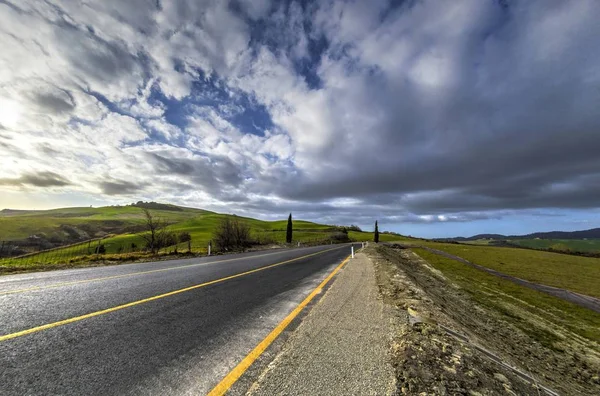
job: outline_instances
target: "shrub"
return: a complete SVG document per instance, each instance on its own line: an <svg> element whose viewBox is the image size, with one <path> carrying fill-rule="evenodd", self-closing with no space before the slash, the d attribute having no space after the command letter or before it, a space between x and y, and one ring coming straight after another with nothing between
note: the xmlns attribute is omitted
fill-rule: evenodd
<svg viewBox="0 0 600 396"><path fill-rule="evenodd" d="M180 243L185 242L191 241L191 235L189 232L185 231L178 233L178 240Z"/></svg>
<svg viewBox="0 0 600 396"><path fill-rule="evenodd" d="M346 231L346 233L339 231L341 232L336 232L332 234L330 238L333 242L340 243L345 242L349 242L350 240Z"/></svg>
<svg viewBox="0 0 600 396"><path fill-rule="evenodd" d="M215 230L213 235L213 239L218 249L227 251L228 250L242 249L251 246L253 242L250 235L250 229L249 225L242 221L240 221L235 217L231 217L227 216L222 218Z"/></svg>

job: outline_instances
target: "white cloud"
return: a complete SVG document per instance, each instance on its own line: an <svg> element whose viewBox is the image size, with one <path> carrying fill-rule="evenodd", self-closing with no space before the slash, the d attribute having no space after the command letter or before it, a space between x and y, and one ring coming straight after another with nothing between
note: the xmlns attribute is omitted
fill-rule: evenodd
<svg viewBox="0 0 600 396"><path fill-rule="evenodd" d="M597 105L600 99L600 52L597 48L599 3L593 0L574 2L520 1L508 2L406 2L392 9L389 1L356 2L328 1L308 3L273 4L269 1L166 1L30 1L0 3L0 152L6 160L3 177L15 177L35 169L61 172L76 183L64 188L102 193L102 180L134 190L120 181L140 184L139 193L176 200L183 193L171 194L152 181L157 166L179 172L170 179L179 186L202 186L203 192L184 195L185 202L202 198L214 206L235 201L240 209L267 212L266 208L322 206L334 211L366 199L380 202L365 209L369 216L380 212L412 221L462 221L459 213L507 208L593 206L595 189L586 186L600 174ZM204 179L182 171L189 168L206 170ZM252 114L258 114L261 133L254 134ZM327 201L339 204L337 209L326 206Z"/></svg>

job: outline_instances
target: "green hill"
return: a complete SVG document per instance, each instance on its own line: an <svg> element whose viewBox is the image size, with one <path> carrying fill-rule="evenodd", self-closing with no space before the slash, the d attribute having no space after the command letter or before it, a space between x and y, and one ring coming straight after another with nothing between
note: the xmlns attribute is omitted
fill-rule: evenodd
<svg viewBox="0 0 600 396"><path fill-rule="evenodd" d="M128 206L113 206L97 208L78 207L39 211L24 211L6 210L0 211L0 267L18 269L31 266L44 267L69 262L89 261L101 244L105 257L115 260L137 259L143 253L144 241L141 235L145 232L143 207L149 209L154 217L159 217L169 224L169 230L177 234L188 232L191 237L191 243L183 242L165 249L160 253L187 252L191 249L192 254L205 254L216 227L224 217L236 215L221 214L204 210L164 204L139 202ZM340 233L341 227L298 220L294 220L293 241L305 244L322 244L336 241L335 235ZM286 215L279 221L266 221L242 217L236 217L250 226L253 239L260 245L281 244L285 243ZM364 241L372 240L372 233L353 231L348 231L349 240ZM389 234L381 234L381 241L399 240L403 237Z"/></svg>
<svg viewBox="0 0 600 396"><path fill-rule="evenodd" d="M7 210L0 211L0 241L17 241L29 238L44 239L53 244L61 244L70 243L80 240L102 237L108 234L143 231L144 216L140 206L111 206L98 208L79 207L65 208L41 211ZM212 213L204 210L180 207L172 205L162 205L162 209L152 209L153 213L171 223L177 223L203 214Z"/></svg>

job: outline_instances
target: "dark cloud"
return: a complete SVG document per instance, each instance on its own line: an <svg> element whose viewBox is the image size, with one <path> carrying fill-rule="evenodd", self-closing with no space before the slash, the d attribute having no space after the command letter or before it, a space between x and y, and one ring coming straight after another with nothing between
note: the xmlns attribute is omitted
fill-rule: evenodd
<svg viewBox="0 0 600 396"><path fill-rule="evenodd" d="M243 181L241 168L228 158L216 155L203 157L199 156L192 158L176 158L167 152L162 154L156 153L147 153L150 162L157 173L166 177L171 176L182 176L191 186L196 186L216 196L226 196L231 194L230 188L239 186Z"/></svg>
<svg viewBox="0 0 600 396"><path fill-rule="evenodd" d="M73 111L75 107L72 97L62 97L56 96L52 94L47 94L41 93L35 96L34 103L40 107L47 112L50 112L55 114L60 113L65 113Z"/></svg>
<svg viewBox="0 0 600 396"><path fill-rule="evenodd" d="M15 178L0 178L0 185L11 186L17 186L28 185L36 187L59 187L71 185L71 182L59 175L53 172L40 172L36 173L26 173L19 177Z"/></svg>
<svg viewBox="0 0 600 396"><path fill-rule="evenodd" d="M36 146L37 150L45 155L50 156L56 156L61 154L60 150L59 150L51 145L46 143L41 143Z"/></svg>
<svg viewBox="0 0 600 396"><path fill-rule="evenodd" d="M299 201L293 202L279 202L263 198L249 199L245 196L242 201L234 200L228 201L224 199L222 204L215 206L214 210L229 213L235 212L237 214L252 217L258 216L271 220L279 220L285 218L290 211L295 217L320 223L345 225L356 224L367 230L372 228L375 218L388 224L424 224L447 223L461 223L482 220L499 219L503 216L515 213L508 211L499 212L473 211L454 214L434 214L420 215L413 213L399 205L380 205L375 203L361 202L342 205L338 203L306 202Z"/></svg>
<svg viewBox="0 0 600 396"><path fill-rule="evenodd" d="M413 199L407 199L402 203L409 209L417 213L438 213L459 212L471 210L527 209L544 208L556 208L589 209L598 207L600 200L600 173L592 176L575 177L567 181L560 183L529 187L526 191L519 191L506 184L498 186L499 192L495 188L491 190L487 188L483 191L476 188L468 188L457 190L417 196Z"/></svg>
<svg viewBox="0 0 600 396"><path fill-rule="evenodd" d="M138 192L142 189L142 186L132 182L120 180L115 180L113 181L103 181L99 183L99 185L103 193L109 195L127 195L134 194Z"/></svg>
<svg viewBox="0 0 600 396"><path fill-rule="evenodd" d="M193 173L195 169L193 161L184 159L168 158L166 156L162 156L156 153L148 153L149 158L154 164L156 169L159 173L169 175L169 174L182 175L189 175Z"/></svg>
<svg viewBox="0 0 600 396"><path fill-rule="evenodd" d="M74 68L84 73L89 78L99 83L112 83L113 80L124 77L126 75L141 72L141 66L137 57L129 52L124 43L116 41L106 41L89 32L85 33L78 29L68 27L60 29L57 33L61 44L70 46L65 53L68 57Z"/></svg>

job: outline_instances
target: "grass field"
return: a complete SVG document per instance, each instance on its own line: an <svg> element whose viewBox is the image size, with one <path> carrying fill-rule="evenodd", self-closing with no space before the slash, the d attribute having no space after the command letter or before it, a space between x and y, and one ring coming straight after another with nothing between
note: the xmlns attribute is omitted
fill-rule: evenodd
<svg viewBox="0 0 600 396"><path fill-rule="evenodd" d="M416 253L474 297L477 302L511 317L511 321L517 325L524 331L544 345L556 348L556 343L560 340L554 333L544 330L544 322L555 323L579 335L592 340L600 341L600 314L538 291L529 289L448 258L440 256L420 248L414 248ZM519 310L526 313L516 315L514 311L506 308L513 304L518 304ZM489 256L496 254L489 252ZM573 279L570 284L575 285ZM590 291L584 286L581 288ZM534 326L531 321L536 321Z"/></svg>
<svg viewBox="0 0 600 396"><path fill-rule="evenodd" d="M542 250L546 250L550 249L558 251L571 252L600 253L600 239L518 239L510 239L505 242L528 248ZM477 239L479 240L464 241L460 241L461 244L474 245L488 245L493 246L503 242L499 240L485 239Z"/></svg>
<svg viewBox="0 0 600 396"><path fill-rule="evenodd" d="M509 240L508 242L525 247L537 249L550 249L562 251L589 252L595 253L600 252L600 240L598 239L575 240L563 239L521 239L517 240Z"/></svg>
<svg viewBox="0 0 600 396"><path fill-rule="evenodd" d="M557 287L600 298L600 259L567 255L526 249L485 246L463 245L431 242L420 242L419 244L444 251L472 262L504 273L534 282Z"/></svg>

